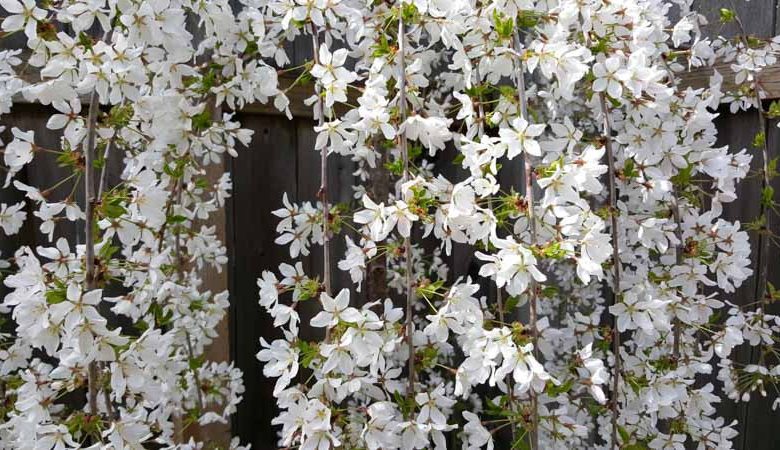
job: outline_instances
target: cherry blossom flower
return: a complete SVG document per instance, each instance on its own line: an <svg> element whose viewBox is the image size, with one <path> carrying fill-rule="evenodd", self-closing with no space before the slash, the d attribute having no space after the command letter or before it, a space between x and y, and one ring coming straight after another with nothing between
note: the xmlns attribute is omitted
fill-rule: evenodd
<svg viewBox="0 0 780 450"><path fill-rule="evenodd" d="M503 143L507 146L507 157L511 159L523 152L535 156L542 156L540 143L534 139L542 134L546 126L543 124L531 124L523 117L512 120L511 128L504 128L498 131Z"/></svg>

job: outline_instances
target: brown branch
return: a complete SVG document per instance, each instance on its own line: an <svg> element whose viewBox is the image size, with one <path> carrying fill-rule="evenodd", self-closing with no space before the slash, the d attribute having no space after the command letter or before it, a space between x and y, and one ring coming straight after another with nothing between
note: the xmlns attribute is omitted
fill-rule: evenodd
<svg viewBox="0 0 780 450"><path fill-rule="evenodd" d="M84 172L85 196L85 293L95 289L96 285L94 240L95 212L95 181L94 156L96 137L97 117L99 108L97 91L93 90L90 99L90 104L88 114L88 130L86 146L84 150L85 165ZM90 414L95 417L98 413L97 401L98 387L98 373L97 362L93 361L88 364L88 402Z"/></svg>
<svg viewBox="0 0 780 450"><path fill-rule="evenodd" d="M535 209L534 186L535 173L529 156L524 151L521 155L524 169L524 190L529 225L530 239L529 245L533 248L537 243L537 229ZM529 304L530 322L534 357L538 359L538 338L537 315L538 287L536 280L532 276L529 288ZM527 98L524 75L524 68L522 57L518 55L517 82L517 92L520 108L520 117L529 121ZM532 387L530 392L532 411L532 429L529 435L531 450L539 450L539 425L538 396ZM519 52L521 48L520 33L516 32L513 38L515 51Z"/></svg>
<svg viewBox="0 0 780 450"><path fill-rule="evenodd" d="M413 260L411 240L411 230L410 235L404 239L404 250L406 261L406 288L407 292L406 305L406 330L409 356L408 365L409 379L408 398L413 398L415 389L415 349L413 339L414 330L413 317L413 304L414 300L413 281ZM398 82L399 112L400 123L402 128L407 118L406 91L406 70L405 53L406 47L405 26L402 12L399 16L398 37L398 55L400 67L400 74ZM408 146L405 130L399 130L399 136L400 148L403 161L403 172L402 183L410 180Z"/></svg>
<svg viewBox="0 0 780 450"><path fill-rule="evenodd" d="M329 228L330 214L328 184L328 147L326 146L321 149L320 178L321 182L319 191L317 195L322 203L323 213L323 281L325 293L330 296L332 292L330 258L330 232ZM318 113L318 125L322 126L324 122L324 103L322 97L322 87L319 80L315 85ZM313 56L315 64L320 65L319 54L318 28L312 24L312 40Z"/></svg>
<svg viewBox="0 0 780 450"><path fill-rule="evenodd" d="M613 252L613 294L612 305L616 304L620 297L621 289L621 264L619 256L619 232L617 218L616 172L612 144L612 129L610 121L610 111L608 107L605 94L601 92L599 97L603 121L603 130L608 168L609 188L609 210L611 221L611 236ZM613 353L615 370L612 382L612 389L611 410L612 414L611 423L611 446L613 450L619 448L618 439L619 385L621 366L620 348L621 350L620 335L615 318L613 325Z"/></svg>

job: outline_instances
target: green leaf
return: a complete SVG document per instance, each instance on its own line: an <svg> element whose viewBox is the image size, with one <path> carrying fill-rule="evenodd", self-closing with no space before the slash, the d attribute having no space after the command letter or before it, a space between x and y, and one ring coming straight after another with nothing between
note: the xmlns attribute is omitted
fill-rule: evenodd
<svg viewBox="0 0 780 450"><path fill-rule="evenodd" d="M389 171L394 175L399 176L404 173L403 172L403 163L400 159L392 162L385 163L385 168Z"/></svg>
<svg viewBox="0 0 780 450"><path fill-rule="evenodd" d="M505 312L510 311L516 308L517 308L518 305L520 301L520 297L518 296L511 296L504 302Z"/></svg>
<svg viewBox="0 0 780 450"><path fill-rule="evenodd" d="M767 207L772 207L774 203L774 190L772 186L765 186L762 192L762 204Z"/></svg>
<svg viewBox="0 0 780 450"><path fill-rule="evenodd" d="M405 24L411 24L419 22L419 12L415 4L411 3L404 3L402 13Z"/></svg>
<svg viewBox="0 0 780 450"><path fill-rule="evenodd" d="M633 159L629 158L624 163L623 172L623 176L628 179L634 178L638 176L638 172L636 169L635 164Z"/></svg>
<svg viewBox="0 0 780 450"><path fill-rule="evenodd" d="M119 247L111 245L103 245L100 250L98 255L101 260L110 260L113 256L119 249Z"/></svg>
<svg viewBox="0 0 780 450"><path fill-rule="evenodd" d="M624 450L648 450L648 448L645 444L640 442L636 442L636 443L629 444L622 447L623 449Z"/></svg>
<svg viewBox="0 0 780 450"><path fill-rule="evenodd" d="M560 385L556 385L552 382L548 382L546 386L546 392L548 396L554 397L563 393L569 392L573 386L575 380L571 379Z"/></svg>
<svg viewBox="0 0 780 450"><path fill-rule="evenodd" d="M693 165L688 165L686 168L680 169L676 175L671 178L671 180L676 187L683 188L689 186L691 182L693 169Z"/></svg>
<svg viewBox="0 0 780 450"><path fill-rule="evenodd" d="M50 289L46 291L45 296L47 303L52 304L56 304L64 302L66 299L66 287L62 286L55 289Z"/></svg>
<svg viewBox="0 0 780 450"><path fill-rule="evenodd" d="M189 359L188 363L190 370L195 371L201 367L202 367L205 359L203 356L197 356L199 357L194 357Z"/></svg>
<svg viewBox="0 0 780 450"><path fill-rule="evenodd" d="M494 10L493 15L494 28L500 39L507 39L511 38L514 32L514 19L510 17L508 18L502 13L497 10Z"/></svg>
<svg viewBox="0 0 780 450"><path fill-rule="evenodd" d="M545 286L542 290L541 292L543 297L549 298L557 295L559 291L557 287L555 286L549 285L551 286Z"/></svg>
<svg viewBox="0 0 780 450"><path fill-rule="evenodd" d="M112 202L110 203L103 203L101 207L101 211L104 216L111 219L115 219L120 217L126 213L126 209L118 203Z"/></svg>
<svg viewBox="0 0 780 450"><path fill-rule="evenodd" d="M306 368L310 368L312 361L319 356L319 346L315 343L310 343L301 339L298 343L298 348L300 352L301 356L301 365Z"/></svg>
<svg viewBox="0 0 780 450"><path fill-rule="evenodd" d="M517 20L519 28L526 29L532 28L536 26L539 22L541 17L537 12L529 10L522 10L518 12L518 16Z"/></svg>
<svg viewBox="0 0 780 450"><path fill-rule="evenodd" d="M766 142L766 137L764 132L758 132L754 137L752 142L752 146L757 149L761 149L765 147L764 146Z"/></svg>
<svg viewBox="0 0 780 450"><path fill-rule="evenodd" d="M629 442L631 440L630 435L626 429L622 426L618 425L618 432L620 435L622 442L625 443Z"/></svg>
<svg viewBox="0 0 780 450"><path fill-rule="evenodd" d="M204 110L204 111L196 115L191 118L192 126L193 131L198 132L203 131L207 129L211 126L212 121L211 116L211 112L208 110Z"/></svg>
<svg viewBox="0 0 780 450"><path fill-rule="evenodd" d="M78 36L78 43L83 46L88 50L91 50L93 45L93 41L91 37L87 34L83 32L80 32Z"/></svg>
<svg viewBox="0 0 780 450"><path fill-rule="evenodd" d="M721 8L719 11L720 22L724 24L733 22L737 18L736 14L733 10L726 8Z"/></svg>
<svg viewBox="0 0 780 450"><path fill-rule="evenodd" d="M776 100L771 103L768 111L767 112L767 117L771 119L774 119L780 117L780 103Z"/></svg>

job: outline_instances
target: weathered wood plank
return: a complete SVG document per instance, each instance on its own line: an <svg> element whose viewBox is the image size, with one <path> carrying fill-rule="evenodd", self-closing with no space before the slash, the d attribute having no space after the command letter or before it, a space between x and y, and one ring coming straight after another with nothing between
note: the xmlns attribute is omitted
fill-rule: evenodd
<svg viewBox="0 0 780 450"><path fill-rule="evenodd" d="M692 87L693 89L708 87L710 83L710 78L716 69L723 77L723 83L722 88L724 92L734 91L738 88L734 81L735 75L731 68L731 63L725 63L721 62L715 64L714 68L697 68L678 74L682 88ZM759 74L759 84L765 99L776 99L780 98L780 63L767 67Z"/></svg>
<svg viewBox="0 0 780 450"><path fill-rule="evenodd" d="M705 35L712 37L720 36L729 37L735 37L743 33L737 22L726 24L720 23L720 8L727 8L736 12L745 28L746 32L753 36L768 38L780 33L780 27L776 24L777 6L777 0L754 0L750 2L727 0L698 0L693 5L694 9L704 15L710 24L703 29ZM780 98L780 64L775 64L764 69L760 75L759 80L761 88L767 99L775 99ZM680 73L679 78L683 87L703 88L709 85L709 80L713 73L713 68L695 68L690 71ZM733 91L736 87L734 80L734 74L731 69L731 63L718 62L714 67L724 78L723 91Z"/></svg>
<svg viewBox="0 0 780 450"><path fill-rule="evenodd" d="M275 400L272 395L275 380L263 376L260 364L255 358L261 336L269 340L280 337L282 332L274 329L272 319L259 308L256 281L263 269L274 270L279 263L290 261L287 249L274 243L277 218L269 213L279 207L283 192L295 194L297 162L295 150L296 138L295 124L283 117L269 116L240 115L240 121L256 132L249 149L240 149L238 157L229 161L234 181L234 194L228 205L230 269L229 278L231 289L232 356L237 366L243 370L246 389L244 400L233 420L234 429L244 442L251 443L255 449L275 449L276 432L271 425L272 418L276 415Z"/></svg>
<svg viewBox="0 0 780 450"><path fill-rule="evenodd" d="M46 128L47 119L55 112L52 108L35 105L15 105L11 113L2 117L2 122L6 129L6 133L15 127L23 131L34 131L34 143L42 149L37 151L34 158L15 179L45 191L55 186L72 172L67 169L58 166L56 154L50 152L60 150L60 132L54 132ZM83 208L83 181L79 181L74 188L77 178L64 183L48 192L49 202L64 201L69 198ZM83 243L84 239L83 222L59 221L56 226L54 234L54 241L59 237L66 237L72 245ZM49 240L39 232L40 220L31 214L38 208L28 203L28 222L34 229L34 233L28 236L25 244L34 248L39 245L49 246ZM7 143L12 140L10 134L2 140ZM17 191L12 185L6 191ZM5 173L3 173L3 181L5 180Z"/></svg>
<svg viewBox="0 0 780 450"><path fill-rule="evenodd" d="M763 431L772 428L773 424L780 423L780 412L771 410L771 401L754 394L749 403L737 403L726 400L719 406L719 413L725 417L727 422L738 418L740 435L736 440L737 448L743 450L770 450L780 448L780 436ZM755 109L734 115L725 111L717 121L719 133L718 145L730 145L732 153L744 148L751 149L751 143L755 135L759 130ZM755 220L759 214L759 201L762 189L759 177L753 176L742 181L737 187L738 200L724 205L724 217L730 220L738 220L743 224ZM754 275L733 294L721 297L739 305L748 305L755 302L756 279ZM743 364L757 361L757 353L744 344L736 350L736 360ZM770 144L770 157L777 157L780 144L780 136L772 122L768 136ZM756 232L750 232L750 239L752 251L751 256L754 262L754 271L757 259L758 241ZM780 267L770 264L769 281L777 285L780 280ZM754 157L751 166L753 172L761 169L761 154L752 148ZM774 233L780 232L780 226L775 215L772 227ZM773 254L777 254L777 247L772 245L770 249L770 262ZM775 190L780 189L780 180L775 179L773 183ZM779 313L778 308L774 307L772 312Z"/></svg>
<svg viewBox="0 0 780 450"><path fill-rule="evenodd" d="M314 123L310 120L296 120L297 134L297 146L295 150L299 161L297 176L298 201L309 201L315 204L318 200L317 195L320 188L320 152L314 149L316 134L313 129ZM337 155L330 155L328 159L329 198L330 204L334 205L341 202L350 202L352 194L351 186L355 183L353 173L356 165L348 159ZM346 250L346 246L343 234L332 235L330 268L332 278L333 296L342 288L350 288L354 294L355 290L348 273L337 268L338 260L342 258ZM313 245L309 256L304 259L303 264L308 275L322 277L323 269L322 247L318 245ZM302 304L302 323L307 323L304 319L304 313L309 317L321 309L314 301L313 304ZM305 326L301 331L307 336L315 337L320 335L322 330L304 330ZM358 296L353 294L351 298L353 302ZM351 237L356 238L350 233Z"/></svg>
<svg viewBox="0 0 780 450"><path fill-rule="evenodd" d="M753 393L749 402L741 404L743 412L740 418L743 422L740 443L742 450L767 450L780 448L780 435L770 432L780 421L780 411L772 409L772 404L777 392L770 386L766 386L769 397L763 397L758 393ZM774 263L778 254L778 244L770 243L768 255L763 255L762 260L769 264L769 268L767 281L775 286L780 286L780 267ZM768 124L767 137L769 144L769 155L770 159L780 156L780 130L777 129L777 120L770 120ZM754 203L759 203L758 199L761 198L761 183L757 180L749 185L753 188L750 194L739 198L744 202L749 199L756 199ZM772 232L776 236L780 231L780 216L771 213L770 227ZM757 349L752 348L744 361L750 363L760 363L762 358ZM780 305L774 304L767 307L767 312L776 315L780 314ZM775 178L770 182L776 193L780 191L780 179ZM751 244L753 251L752 255L757 255L757 239L752 239ZM757 150L754 157L754 164L760 166L761 162L760 154ZM752 110L747 113L753 119L753 123L757 124L756 111ZM755 296L744 298L742 305L754 301ZM746 217L742 221L748 221L751 217Z"/></svg>
<svg viewBox="0 0 780 450"><path fill-rule="evenodd" d="M725 24L720 23L720 8L730 9L737 13L748 33L755 36L766 37L774 36L776 24L775 25L776 4L775 0L753 0L749 1L731 0L695 0L692 8L706 17L709 23L705 31L708 36L718 36L733 37L743 33L739 26L736 22Z"/></svg>

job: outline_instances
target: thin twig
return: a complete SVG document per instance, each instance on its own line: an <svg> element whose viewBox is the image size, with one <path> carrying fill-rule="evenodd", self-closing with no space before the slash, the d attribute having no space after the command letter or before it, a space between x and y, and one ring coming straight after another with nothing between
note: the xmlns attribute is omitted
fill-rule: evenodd
<svg viewBox="0 0 780 450"><path fill-rule="evenodd" d="M610 111L608 107L605 94L601 92L599 96L603 121L604 145L605 145L608 168L609 188L609 212L611 220L611 235L613 254L613 298L612 304L616 304L619 300L621 291L621 264L619 256L619 233L617 217L618 212L617 207L616 176L615 164L612 145L612 129L610 121ZM613 355L615 368L612 383L612 389L611 410L612 414L611 423L612 427L611 434L611 446L613 450L619 448L618 439L619 384L621 369L621 351L620 335L615 320L613 324Z"/></svg>
<svg viewBox="0 0 780 450"><path fill-rule="evenodd" d="M118 419L119 415L116 410L113 406L113 403L111 399L111 393L110 389L103 389L104 403L105 401L107 413L109 418ZM101 366L104 371L109 368L108 363L103 363Z"/></svg>
<svg viewBox="0 0 780 450"><path fill-rule="evenodd" d="M204 410L204 402L202 396L201 390L201 386L202 386L199 374L198 369L192 369L192 373L196 384L196 403L199 410L199 414L203 414ZM185 335L188 355L190 358L194 358L194 354L191 342L191 338L189 333L185 328Z"/></svg>
<svg viewBox="0 0 780 450"><path fill-rule="evenodd" d="M95 210L95 181L94 156L96 136L97 118L99 107L97 91L93 90L91 95L88 116L88 129L86 145L83 150L84 151L85 215L85 292L95 289L96 285L94 240ZM88 367L88 401L90 414L94 416L98 414L97 400L98 388L98 370L96 361L91 361Z"/></svg>
<svg viewBox="0 0 780 450"><path fill-rule="evenodd" d="M407 292L406 307L406 330L409 356L408 365L409 379L408 398L413 398L415 389L415 350L413 338L414 331L413 312L414 293L413 288L413 260L411 240L411 230L410 235L404 239L404 250L406 261L406 288ZM406 92L406 79L405 74L406 70L405 53L406 46L405 27L402 11L399 15L398 38L398 55L400 67L400 73L398 83L399 111L400 127L404 126L407 117ZM403 163L403 171L402 184L410 179L408 149L406 134L404 130L399 130L399 141Z"/></svg>
<svg viewBox="0 0 780 450"><path fill-rule="evenodd" d="M321 150L320 179L321 182L318 197L322 203L323 213L323 281L325 293L330 296L332 292L331 278L330 243L330 232L329 227L330 215L328 185L328 147L324 146ZM315 88L317 100L318 116L318 126L323 126L325 111L322 96L322 85L317 81ZM312 44L314 63L320 65L319 54L318 28L312 24Z"/></svg>
<svg viewBox="0 0 780 450"><path fill-rule="evenodd" d="M757 257L757 275L755 291L755 300L763 302L765 299L766 289L768 276L769 246L770 239L766 238L770 229L770 216L767 210L767 203L764 199L763 194L767 188L771 186L770 173L769 167L770 159L768 144L767 122L761 99L759 86L755 86L755 98L758 115L760 132L763 134L763 144L761 149L762 157L762 191L761 201L759 207L759 215L762 225L758 235L759 243L759 249Z"/></svg>
<svg viewBox="0 0 780 450"><path fill-rule="evenodd" d="M682 223L680 215L678 194L676 189L673 189L671 194L672 212L673 218L675 222L675 232L678 242L675 249L676 265L681 266L683 262L683 258ZM676 362L680 356L680 349L681 329L682 325L675 311L675 316L673 319L673 357ZM673 86L677 86L677 79L674 71L670 66L665 58L661 59L667 71L670 80Z"/></svg>
<svg viewBox="0 0 780 450"><path fill-rule="evenodd" d="M534 247L537 243L537 234L534 191L534 185L535 173L529 156L524 151L521 155L524 168L524 191L527 210L530 239L529 245ZM537 315L538 288L536 280L531 278L529 289L529 304L530 322L534 357L538 360L538 338ZM517 81L517 93L520 106L520 114L522 119L529 120L527 99L524 75L524 67L522 58L518 56ZM532 429L529 435L531 450L539 450L539 427L538 396L532 387L530 392L532 411ZM516 53L522 49L519 32L514 34L514 45Z"/></svg>
<svg viewBox="0 0 780 450"><path fill-rule="evenodd" d="M175 240L174 245L174 250L176 269L178 281L183 285L184 279L184 270L181 252L180 233L180 228L177 226L174 236ZM201 391L201 381L199 375L198 369L190 366L193 377L196 384L196 402L199 414L203 414L204 410L204 403ZM184 331L186 343L186 349L190 362L196 358L193 350L191 337L189 332L185 327ZM176 203L181 206L182 202L181 196L183 188L181 179L177 183L176 196L177 198Z"/></svg>
<svg viewBox="0 0 780 450"><path fill-rule="evenodd" d="M103 165L101 168L101 170L98 189L96 198L100 198L105 190L107 181L107 174L108 160L110 153L111 148L114 142L114 136L112 136L108 142L104 151L103 158Z"/></svg>
<svg viewBox="0 0 780 450"><path fill-rule="evenodd" d="M768 133L767 122L762 102L759 74L757 74L754 81L754 96L759 122L759 132L763 134L762 157L762 185L759 215L762 225L758 231L758 252L756 262L756 270L757 276L754 291L754 300L764 306L768 276L769 248L771 237L770 221L764 194L766 188L770 186L769 165L770 158L768 144ZM748 406L743 406L740 416L740 422L743 426L742 435L742 448L746 447L747 443L746 439L749 422L749 410ZM738 37L746 49L750 48L747 31L740 17L736 14L735 19L741 33ZM756 360L755 347L751 346L749 350L749 363ZM736 9L732 0L731 2L732 10Z"/></svg>
<svg viewBox="0 0 780 450"><path fill-rule="evenodd" d="M675 249L676 262L677 266L681 266L683 262L683 247L684 245L682 241L683 236L682 229L682 223L679 210L679 202L676 190L672 190L672 213L676 226L675 231L678 242ZM681 322L675 312L675 316L673 320L673 357L676 362L680 358L680 353L681 327Z"/></svg>

